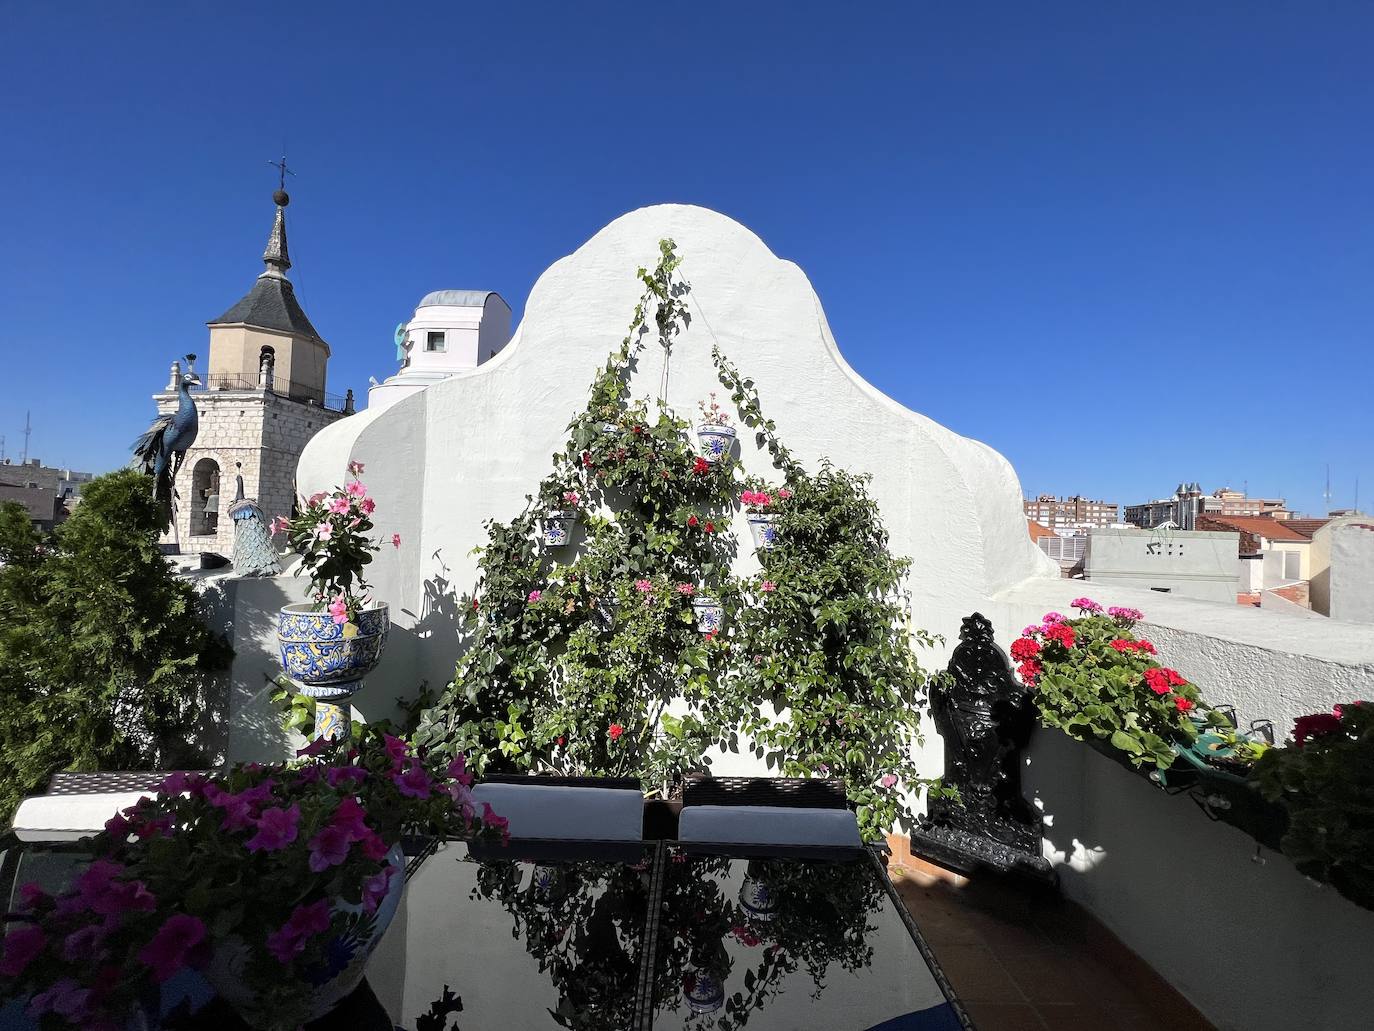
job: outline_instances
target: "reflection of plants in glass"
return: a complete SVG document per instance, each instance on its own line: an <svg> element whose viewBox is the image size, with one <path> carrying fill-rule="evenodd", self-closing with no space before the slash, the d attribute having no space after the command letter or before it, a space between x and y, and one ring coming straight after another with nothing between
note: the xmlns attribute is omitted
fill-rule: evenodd
<svg viewBox="0 0 1374 1031"><path fill-rule="evenodd" d="M481 862L472 896L497 901L514 919L513 936L524 940L526 951L537 960L539 970L546 973L560 994L558 1009L548 1011L556 1024L564 1028L593 1031L627 1027L633 1011L650 876L648 864L581 863L547 867L535 867L535 871L558 870L550 882L533 875L525 884L526 864L503 860Z"/></svg>
<svg viewBox="0 0 1374 1031"><path fill-rule="evenodd" d="M870 964L874 949L867 938L878 926L869 919L882 906L882 883L857 863L784 860L751 860L746 875L769 893L769 915L766 919L750 913L736 897L727 898L721 889L732 860L716 857L678 856L666 869L659 947L658 1006L676 1012L683 1004L683 983L703 961L715 964L708 971L725 983L734 965L725 947L727 937L747 949L757 949L757 961L745 970L739 988L732 992L728 984L722 1009L690 1019L688 1026L736 1031L783 989L784 980L804 966L813 983L812 998L820 996L832 964L850 973Z"/></svg>

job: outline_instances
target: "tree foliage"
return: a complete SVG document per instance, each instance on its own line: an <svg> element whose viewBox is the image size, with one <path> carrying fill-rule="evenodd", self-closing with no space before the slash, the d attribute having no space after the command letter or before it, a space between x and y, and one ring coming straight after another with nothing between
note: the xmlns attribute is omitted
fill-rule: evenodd
<svg viewBox="0 0 1374 1031"><path fill-rule="evenodd" d="M207 627L192 585L175 577L157 547L161 526L146 476L126 470L97 478L84 489L82 503L48 540L35 533L17 505L0 507L0 695L0 820L8 821L17 802L58 770L159 768L203 761L189 740L205 705L203 675L227 665L231 650Z"/></svg>

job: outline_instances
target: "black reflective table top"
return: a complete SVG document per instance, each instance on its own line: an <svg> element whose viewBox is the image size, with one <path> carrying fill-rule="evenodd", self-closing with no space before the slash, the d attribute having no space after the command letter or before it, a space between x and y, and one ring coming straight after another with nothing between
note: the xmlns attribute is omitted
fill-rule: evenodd
<svg viewBox="0 0 1374 1031"><path fill-rule="evenodd" d="M755 846L705 847L673 843L517 842L507 849L473 851L463 842L430 843L412 863L399 911L368 964L366 980L356 993L309 1031L454 1031L576 1029L591 1031L803 1031L959 1031L970 1026L895 893L876 854L866 849L810 850ZM24 857L21 880L65 881L76 856L44 854L41 848ZM213 1000L167 1023L167 1029L243 1027L223 1004Z"/></svg>

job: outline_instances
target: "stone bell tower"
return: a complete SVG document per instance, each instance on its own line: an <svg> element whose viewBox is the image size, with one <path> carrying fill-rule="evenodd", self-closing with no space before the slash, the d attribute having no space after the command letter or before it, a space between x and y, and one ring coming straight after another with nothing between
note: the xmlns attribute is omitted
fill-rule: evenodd
<svg viewBox="0 0 1374 1031"><path fill-rule="evenodd" d="M353 412L352 390L342 398L325 393L329 346L305 315L287 275L290 266L284 210L291 200L283 188L274 192L275 216L262 259L265 267L249 292L220 316L210 321L209 359L202 390L193 393L200 429L177 477L177 536L183 553L212 552L227 556L232 552L233 530L227 511L233 500L236 469L243 478L246 497L256 499L268 519L293 513L296 464L307 442L322 428ZM154 395L160 414L175 410L177 369L167 390ZM163 542L173 543L170 532Z"/></svg>

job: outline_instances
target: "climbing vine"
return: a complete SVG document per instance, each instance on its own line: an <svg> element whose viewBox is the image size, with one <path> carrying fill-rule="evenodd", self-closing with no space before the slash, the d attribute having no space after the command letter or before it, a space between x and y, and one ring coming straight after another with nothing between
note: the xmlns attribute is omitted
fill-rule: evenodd
<svg viewBox="0 0 1374 1031"><path fill-rule="evenodd" d="M783 774L842 777L869 839L911 816L904 791L924 787L912 761L926 684L912 647L931 638L909 627L901 592L910 562L893 556L866 478L823 464L809 474L780 441L755 388L716 347L711 354L720 382L783 481L779 490L745 476L733 453L709 462L689 442L690 425L666 406L631 397L630 383L639 355L652 335L667 354L690 320L676 246L665 239L655 268L637 270L644 288L624 338L591 383L586 407L568 423L565 445L521 512L507 522L488 520L476 587L461 599L463 650L452 683L422 719L416 740L435 749L467 753L479 772L543 771L640 777L648 788L666 784L683 771L704 768L718 753L748 748ZM742 499L749 509L778 513L781 543L760 553L761 574L735 573L738 539L730 528ZM725 620L719 633L699 631L692 601L706 596L722 604ZM570 542L558 548L544 545L541 521L555 514L574 524Z"/></svg>

